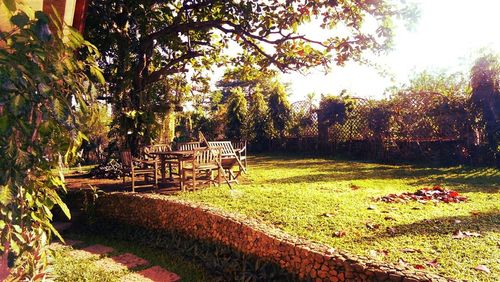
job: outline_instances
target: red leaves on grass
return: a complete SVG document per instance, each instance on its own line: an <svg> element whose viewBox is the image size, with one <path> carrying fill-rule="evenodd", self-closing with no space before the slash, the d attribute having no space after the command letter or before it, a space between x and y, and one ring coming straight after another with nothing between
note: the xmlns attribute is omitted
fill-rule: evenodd
<svg viewBox="0 0 500 282"><path fill-rule="evenodd" d="M381 197L380 197L375 200L382 201L388 203L406 202L411 200L420 202L421 203L425 203L431 201L438 202L453 203L457 203L467 201L467 197L460 195L457 191L445 189L439 186L435 186L431 188L425 187L420 189L413 193L408 192L400 194L391 194Z"/></svg>

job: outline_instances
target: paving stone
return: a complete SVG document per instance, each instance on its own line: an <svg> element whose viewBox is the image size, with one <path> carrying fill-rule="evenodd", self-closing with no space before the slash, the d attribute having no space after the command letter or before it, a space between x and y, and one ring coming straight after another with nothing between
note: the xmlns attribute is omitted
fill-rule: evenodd
<svg viewBox="0 0 500 282"><path fill-rule="evenodd" d="M109 253L114 251L114 249L110 247L98 244L94 245L92 245L82 249L83 250L89 252L93 254L100 255Z"/></svg>
<svg viewBox="0 0 500 282"><path fill-rule="evenodd" d="M144 281L165 282L174 282L178 281L182 278L181 277L174 273L168 271L164 269L159 266L154 266L152 267L144 270L137 273L139 276L146 280L124 280L127 281Z"/></svg>
<svg viewBox="0 0 500 282"><path fill-rule="evenodd" d="M131 253L125 253L118 256L112 257L111 259L115 262L123 265L129 269L145 265L149 263L148 261L135 255Z"/></svg>

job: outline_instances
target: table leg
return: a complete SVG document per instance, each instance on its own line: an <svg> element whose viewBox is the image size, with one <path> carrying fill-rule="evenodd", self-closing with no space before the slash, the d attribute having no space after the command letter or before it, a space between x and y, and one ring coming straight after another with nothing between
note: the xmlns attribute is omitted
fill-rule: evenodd
<svg viewBox="0 0 500 282"><path fill-rule="evenodd" d="M183 167L182 169L183 163L181 156L179 159L178 157L179 166L178 164L179 170L178 172L180 176L183 176ZM180 177L180 187L183 192L185 191L185 187L183 181L184 183L184 177Z"/></svg>
<svg viewBox="0 0 500 282"><path fill-rule="evenodd" d="M162 155L160 158L161 164L161 171L162 181L165 182L165 178L166 174L165 169L165 156Z"/></svg>

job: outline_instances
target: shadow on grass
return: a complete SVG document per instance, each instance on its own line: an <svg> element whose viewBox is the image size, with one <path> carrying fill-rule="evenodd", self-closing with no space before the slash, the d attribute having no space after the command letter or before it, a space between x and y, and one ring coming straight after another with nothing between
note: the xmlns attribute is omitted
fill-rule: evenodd
<svg viewBox="0 0 500 282"><path fill-rule="evenodd" d="M408 235L412 235L416 236L423 235L438 235L449 236L450 240L457 240L452 238L453 233L458 230L465 232L478 232L479 234L483 234L487 232L500 232L500 210L491 210L486 212L468 216L453 216L445 217L429 220L424 220L408 224L393 225L391 233L384 230L382 230L370 236L365 236L355 240L361 242L365 242L366 240L373 241L386 238Z"/></svg>
<svg viewBox="0 0 500 282"><path fill-rule="evenodd" d="M264 169L305 169L314 173L297 175L288 177L277 177L264 180L265 183L307 183L364 180L377 180L392 179L407 180L409 184L417 186L424 186L439 185L452 187L460 192L478 192L497 193L500 188L500 170L493 168L472 168L464 167L430 168L410 165L396 166L349 161L323 160L311 160L302 158L292 157L271 156L265 157L260 156L253 158L255 168Z"/></svg>

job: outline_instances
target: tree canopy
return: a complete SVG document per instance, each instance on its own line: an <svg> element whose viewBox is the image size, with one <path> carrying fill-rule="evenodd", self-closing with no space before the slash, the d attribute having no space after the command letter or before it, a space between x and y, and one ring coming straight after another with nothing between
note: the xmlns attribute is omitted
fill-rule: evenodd
<svg viewBox="0 0 500 282"><path fill-rule="evenodd" d="M90 0L85 36L104 54L100 63L110 88L110 94L106 97L124 111L140 110L144 102L143 92L150 85L171 75L190 72L190 81L204 75L203 70L229 63L242 63L236 55L230 61L225 51L230 46L239 46L249 55L255 58L256 64L263 68L273 67L283 71L298 70L319 65L328 66L334 62L340 65L351 59L361 60L364 53L369 50L377 52L390 47L393 35L393 19L398 16L408 16L408 8L389 0L341 1L327 1L271 0L267 1L183 0L158 1L152 0L122 0L116 1ZM315 21L321 28L333 30L329 39L321 40L299 33L299 25ZM374 27L368 28L368 19Z"/></svg>

